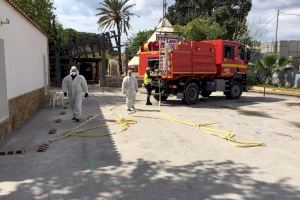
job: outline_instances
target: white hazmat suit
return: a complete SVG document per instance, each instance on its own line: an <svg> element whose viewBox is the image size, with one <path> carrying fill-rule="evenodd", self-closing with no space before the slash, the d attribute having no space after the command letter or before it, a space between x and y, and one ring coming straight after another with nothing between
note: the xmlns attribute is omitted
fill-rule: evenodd
<svg viewBox="0 0 300 200"><path fill-rule="evenodd" d="M73 113L73 117L77 119L79 119L81 118L82 108L82 94L84 93L88 93L88 88L86 79L81 75L78 74L78 71L77 74L73 81L73 79L71 75L66 76L63 80L62 84L62 88L63 92L67 92L68 94L69 103L70 103Z"/></svg>
<svg viewBox="0 0 300 200"><path fill-rule="evenodd" d="M135 77L131 76L131 72L129 71L127 76L125 77L124 78L122 84L122 93L126 95L126 101L127 109L130 110L131 110L132 107L134 110L134 106L136 99L136 92L138 92L138 86L137 79Z"/></svg>

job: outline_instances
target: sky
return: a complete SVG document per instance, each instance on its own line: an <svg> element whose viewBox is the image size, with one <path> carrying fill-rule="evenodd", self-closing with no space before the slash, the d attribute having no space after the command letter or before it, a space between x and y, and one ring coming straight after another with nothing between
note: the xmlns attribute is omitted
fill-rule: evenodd
<svg viewBox="0 0 300 200"><path fill-rule="evenodd" d="M283 12L279 18L279 24L278 39L283 40L300 40L300 0L253 0L253 4L251 12L249 13L248 20L249 27L253 36L260 41L273 41L275 37L277 9L280 9L280 13ZM98 17L96 15L99 4L102 0L54 0L54 4L56 8L56 12L58 19L63 25L66 28L72 28L78 31L100 33L104 31L97 27L97 21ZM129 0L130 4L136 4L132 11L140 17L132 17L132 28L129 32L128 37L141 30L152 29L158 25L159 21L162 17L162 0ZM167 0L168 5L172 5L175 0ZM287 14L299 14L299 16L293 15L284 15Z"/></svg>

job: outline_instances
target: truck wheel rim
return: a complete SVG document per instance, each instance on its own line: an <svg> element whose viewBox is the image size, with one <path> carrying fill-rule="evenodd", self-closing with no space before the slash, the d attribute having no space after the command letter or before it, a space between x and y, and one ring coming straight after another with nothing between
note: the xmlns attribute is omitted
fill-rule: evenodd
<svg viewBox="0 0 300 200"><path fill-rule="evenodd" d="M194 100L196 97L196 92L197 94L196 89L192 88L191 88L188 93L188 96L190 100Z"/></svg>
<svg viewBox="0 0 300 200"><path fill-rule="evenodd" d="M238 96L240 93L240 87L236 85L234 87L233 85L232 92L233 97L234 96Z"/></svg>

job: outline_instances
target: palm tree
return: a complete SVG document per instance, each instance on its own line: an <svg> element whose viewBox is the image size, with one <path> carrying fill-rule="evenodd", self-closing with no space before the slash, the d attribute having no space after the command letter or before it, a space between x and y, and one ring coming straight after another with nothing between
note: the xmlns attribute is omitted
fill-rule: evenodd
<svg viewBox="0 0 300 200"><path fill-rule="evenodd" d="M104 0L100 5L101 7L96 9L100 12L96 15L100 17L99 18L98 22L99 27L104 29L105 30L115 28L117 29L117 39L116 43L118 49L119 61L120 73L122 70L121 47L121 34L123 33L128 34L128 30L131 28L130 21L131 17L135 15L136 14L131 13L130 11L133 6L136 4L132 4L128 5L129 0Z"/></svg>
<svg viewBox="0 0 300 200"><path fill-rule="evenodd" d="M278 56L274 54L267 54L269 55L265 55L261 60L257 60L255 64L255 73L261 75L263 80L264 86L264 98L265 96L265 89L267 84L271 84L272 82L272 78L274 73L281 73L286 72L292 69L293 69L289 64L290 60L289 58Z"/></svg>

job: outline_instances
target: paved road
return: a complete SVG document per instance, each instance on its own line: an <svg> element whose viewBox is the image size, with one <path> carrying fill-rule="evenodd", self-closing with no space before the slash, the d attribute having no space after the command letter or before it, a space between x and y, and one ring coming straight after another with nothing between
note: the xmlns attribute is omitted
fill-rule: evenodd
<svg viewBox="0 0 300 200"><path fill-rule="evenodd" d="M275 95L268 95L265 100L261 94L247 93L239 100L227 100L218 93L207 99L202 99L197 105L191 106L182 105L176 98L172 98L166 103L162 104L161 109L180 119L200 123L216 123L216 127L236 133L238 139L245 140L258 140L266 143L267 147L245 148L236 148L226 141L185 125L161 119L162 115L158 112L156 105L149 107L144 106L144 95L138 95L138 112L134 114L144 117L134 118L138 123L132 126L125 132L108 137L94 138L81 138L71 137L51 144L47 152L43 153L35 152L39 145L55 137L60 133L77 125L70 120L71 116L68 109L66 115L59 115L63 108L51 109L45 108L37 113L21 127L0 143L1 149L11 149L26 148L26 155L6 156L0 156L0 200L62 199L85 200L100 199L159 200L212 199L281 200L300 199L300 116L300 98ZM99 114L98 119L91 122L88 126L93 126L103 122L111 126L87 132L103 134L117 132L121 128L110 124L117 117L108 110L125 101L119 92L93 90L90 98L84 101L84 117ZM114 109L118 115L129 118L123 106ZM60 132L55 135L49 135L48 130L55 127ZM62 123L55 123L55 119L62 119Z"/></svg>

